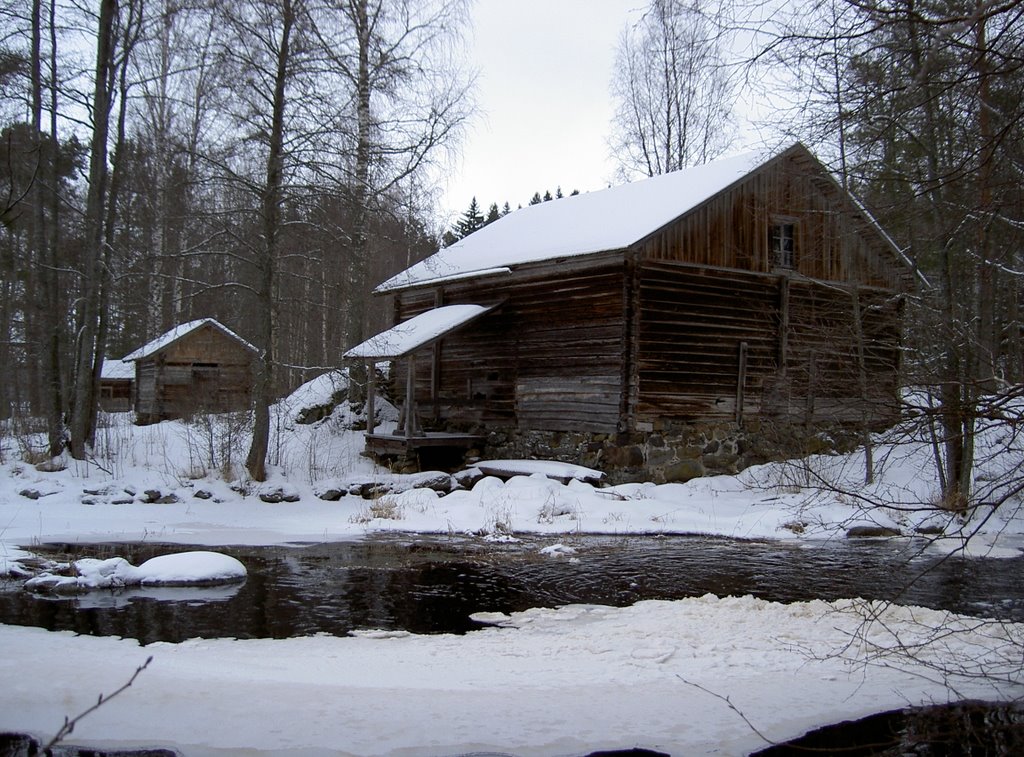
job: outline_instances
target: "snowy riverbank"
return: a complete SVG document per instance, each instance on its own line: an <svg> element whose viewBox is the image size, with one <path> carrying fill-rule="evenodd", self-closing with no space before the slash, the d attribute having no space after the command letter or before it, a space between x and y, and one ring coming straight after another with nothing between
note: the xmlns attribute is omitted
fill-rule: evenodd
<svg viewBox="0 0 1024 757"><path fill-rule="evenodd" d="M944 701L950 693L922 667L866 665L846 659L860 654L846 645L860 627L860 616L848 603L773 604L749 598L708 597L674 602L643 602L628 608L570 606L557 610L536 610L513 616L509 628L491 628L460 637L365 632L352 638L312 637L283 640L194 640L175 645L159 643L141 649L135 641L79 636L2 625L0 727L51 736L64 718L94 704L98 692L111 692L151 655L154 659L132 688L80 723L72 741L107 748L153 745L173 746L186 755L270 754L339 755L453 755L457 754L576 755L599 749L643 747L678 755L742 755L765 744L719 697L725 697L768 738L783 741L817 725L919 702ZM942 613L892 607L870 639L891 644L890 632L916 633L949 619ZM931 660L981 651L995 661L999 654L955 638L921 654ZM981 684L961 683L965 696L1008 696L1013 690L995 691Z"/></svg>
<svg viewBox="0 0 1024 757"><path fill-rule="evenodd" d="M880 622L864 625L865 612L880 608L855 602L776 604L753 599L706 597L669 602L643 602L623 609L575 606L522 613L464 637L362 632L351 638L316 637L282 640L200 640L142 647L135 641L0 625L0 728L50 737L63 722L125 682L150 654L154 660L131 688L80 723L70 741L103 747L170 746L187 755L266 754L438 755L489 752L522 755L564 755L638 746L676 754L744 754L764 743L720 697L728 700L771 740L789 739L814 726L908 704L971 697L1010 698L1021 688L988 680L944 679L942 673L977 664L1016 681L1024 633L1020 624L983 624L919 608L889 607ZM69 462L65 471L39 472L8 445L0 469L0 569L18 572L35 543L160 541L180 545L277 544L353 539L377 531L475 534L480 540L509 539L522 531L549 536L553 548L566 533L704 533L749 538L821 541L842 538L855 526L883 527L908 536L942 527L947 535L932 548L1019 559L1024 529L1018 499L964 522L923 505L936 499L928 445L878 442L875 484L865 487L859 455L812 458L806 466L775 464L684 484L596 487L580 482L561 484L536 475L502 481L491 476L447 495L390 481L394 492L370 500L348 494L333 502L318 498L327 486L387 477L358 455L361 435L329 424L293 427L279 437L274 478L264 486L249 482L207 442L223 442L212 430L175 422L139 428L114 415L95 463ZM883 651L964 623L965 629L921 650L915 661ZM1020 463L1019 448L988 463L1009 470ZM804 485L826 477L847 491ZM273 490L292 501L263 502L258 495ZM993 481L999 471L985 468L978 473Z"/></svg>

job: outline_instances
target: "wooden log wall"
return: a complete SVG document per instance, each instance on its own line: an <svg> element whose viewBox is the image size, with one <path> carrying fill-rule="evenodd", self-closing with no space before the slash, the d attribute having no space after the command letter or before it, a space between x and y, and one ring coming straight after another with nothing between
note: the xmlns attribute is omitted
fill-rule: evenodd
<svg viewBox="0 0 1024 757"><path fill-rule="evenodd" d="M891 421L899 361L898 302L892 294L878 289L860 289L869 395L865 404L860 389L855 335L852 326L852 297L848 288L803 280L658 261L640 265L640 315L636 382L639 394L633 421L639 429L662 426L666 421L732 420L741 417L798 417L806 420L853 421L867 417L875 422Z"/></svg>
<svg viewBox="0 0 1024 757"><path fill-rule="evenodd" d="M622 403L622 360L626 350L623 311L623 271L621 260L612 266L571 270L553 276L550 266L495 281L451 283L445 286L441 298L444 304L472 303L485 304L505 300L498 309L442 340L436 398L431 395L430 378L426 371L417 374L417 399L422 413L435 406L441 419L460 424L515 425L522 429L615 432ZM400 321L436 305L434 295L404 293L397 304ZM398 381L404 381L404 361L400 361Z"/></svg>
<svg viewBox="0 0 1024 757"><path fill-rule="evenodd" d="M422 422L441 421L467 426L486 425L506 426L514 424L514 373L516 344L503 318L496 312L476 320L443 340L434 350L422 350L416 354L417 369L415 395ZM396 301L396 321L401 322L441 304L491 304L495 298L492 292L480 292L479 302L472 299L472 291L460 299L439 298L434 290L403 293ZM401 359L394 367L393 375L395 387L405 387L407 362Z"/></svg>
<svg viewBox="0 0 1024 757"><path fill-rule="evenodd" d="M669 262L646 262L639 269L640 290L637 377L639 395L636 410L636 422L656 425L664 419L689 420L731 420L735 418L740 344L746 342L744 413L759 412L760 387L765 376L775 373L778 331L777 280L740 271L715 270Z"/></svg>
<svg viewBox="0 0 1024 757"><path fill-rule="evenodd" d="M877 289L859 288L857 297L863 332L860 336L856 333L853 290L807 281L792 281L790 285L790 330L788 339L787 370L766 384L766 413L778 416L793 416L826 421L884 423L893 421L900 361L900 337L897 299L892 293ZM866 385L861 387L858 348L858 339L863 339Z"/></svg>
<svg viewBox="0 0 1024 757"><path fill-rule="evenodd" d="M136 413L142 418L155 420L159 413L159 408L156 401L157 366L155 361L151 360L137 362L136 386L135 391L136 395L135 408Z"/></svg>

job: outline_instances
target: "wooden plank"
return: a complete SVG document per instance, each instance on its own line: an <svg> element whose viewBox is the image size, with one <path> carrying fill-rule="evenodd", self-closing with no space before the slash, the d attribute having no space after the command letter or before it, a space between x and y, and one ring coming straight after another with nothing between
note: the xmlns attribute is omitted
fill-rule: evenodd
<svg viewBox="0 0 1024 757"><path fill-rule="evenodd" d="M448 433L436 433L433 432L410 437L387 434L366 434L366 450L377 455L405 455L422 448L461 448L466 449L478 445L484 440L480 435Z"/></svg>

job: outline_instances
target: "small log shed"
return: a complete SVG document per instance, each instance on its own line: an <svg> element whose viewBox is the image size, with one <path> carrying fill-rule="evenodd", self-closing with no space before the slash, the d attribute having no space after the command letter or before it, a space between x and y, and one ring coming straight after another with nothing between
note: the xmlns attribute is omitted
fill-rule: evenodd
<svg viewBox="0 0 1024 757"><path fill-rule="evenodd" d="M134 363L134 407L137 423L146 424L168 419L187 417L198 412L223 412L248 409L251 403L253 363L259 352L254 346L214 319L204 318L179 325L122 358L123 363Z"/></svg>

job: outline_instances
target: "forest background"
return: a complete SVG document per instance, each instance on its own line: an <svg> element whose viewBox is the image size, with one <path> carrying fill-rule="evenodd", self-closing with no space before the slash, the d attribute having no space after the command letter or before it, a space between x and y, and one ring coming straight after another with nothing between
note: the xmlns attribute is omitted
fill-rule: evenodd
<svg viewBox="0 0 1024 757"><path fill-rule="evenodd" d="M372 285L508 211L507 198L476 200L453 227L439 217L437 183L474 117L475 76L464 61L463 40L471 28L472 5L460 0L4 0L0 16L0 421L47 431L47 455L86 457L95 433L98 379L103 358L117 358L178 323L210 315L259 348L248 472L264 479L271 402L306 379L337 365L342 352L388 320L384 303L370 298ZM621 34L609 94L616 108L607 139L625 180L705 162L737 148L802 140L824 159L840 181L868 206L919 271L920 288L906 299L905 385L923 388L919 410L932 426L944 503L957 509L972 499L973 437L979 421L1002 423L1016 434L1020 420L1007 413L1024 380L1024 339L1020 316L1024 271L1024 2L1013 0L838 0L801 2L650 0ZM534 202L561 195L557 188L540 188Z"/></svg>

